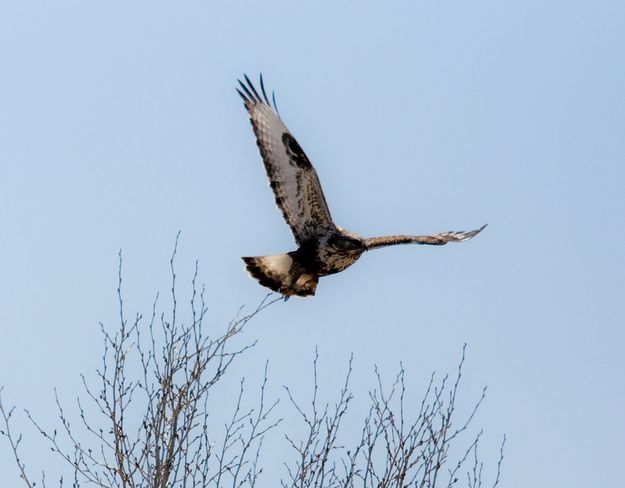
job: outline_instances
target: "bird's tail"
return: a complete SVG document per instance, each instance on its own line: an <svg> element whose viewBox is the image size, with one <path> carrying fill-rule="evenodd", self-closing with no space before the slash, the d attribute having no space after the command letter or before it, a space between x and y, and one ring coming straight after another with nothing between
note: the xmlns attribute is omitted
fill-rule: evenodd
<svg viewBox="0 0 625 488"><path fill-rule="evenodd" d="M291 252L282 254L269 256L247 257L242 258L246 265L247 270L260 284L286 296L296 295L301 296L307 296L314 295L318 281L318 276L306 271Z"/></svg>

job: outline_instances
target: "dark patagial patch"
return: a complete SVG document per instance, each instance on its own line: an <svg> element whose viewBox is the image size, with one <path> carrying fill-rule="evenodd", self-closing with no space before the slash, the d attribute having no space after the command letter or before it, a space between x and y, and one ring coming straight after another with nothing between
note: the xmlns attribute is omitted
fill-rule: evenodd
<svg viewBox="0 0 625 488"><path fill-rule="evenodd" d="M355 251L357 252L366 250L361 240L337 233L330 236L327 242L328 246L332 248L336 252L351 252Z"/></svg>
<svg viewBox="0 0 625 488"><path fill-rule="evenodd" d="M301 169L308 170L312 169L312 165L304 152L296 140L288 132L282 133L282 141L286 148L289 159L290 164L296 166Z"/></svg>

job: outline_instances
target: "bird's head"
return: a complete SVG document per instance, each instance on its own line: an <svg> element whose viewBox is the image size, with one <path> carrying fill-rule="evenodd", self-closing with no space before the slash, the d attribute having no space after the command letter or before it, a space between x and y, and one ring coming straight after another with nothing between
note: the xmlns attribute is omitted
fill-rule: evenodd
<svg viewBox="0 0 625 488"><path fill-rule="evenodd" d="M316 289L318 282L318 277L312 274L306 273L302 273L298 278L292 287L293 294L300 296L311 296L315 294Z"/></svg>

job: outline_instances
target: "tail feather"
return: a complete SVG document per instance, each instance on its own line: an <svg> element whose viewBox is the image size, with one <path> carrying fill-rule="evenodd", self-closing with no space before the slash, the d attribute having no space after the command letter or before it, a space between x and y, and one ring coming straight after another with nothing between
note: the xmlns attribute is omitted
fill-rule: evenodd
<svg viewBox="0 0 625 488"><path fill-rule="evenodd" d="M281 255L249 257L242 258L246 265L247 270L260 284L286 296L296 295L301 296L305 296L314 295L318 281L318 276L305 270L297 260L293 257L292 253L279 254Z"/></svg>
<svg viewBox="0 0 625 488"><path fill-rule="evenodd" d="M246 265L246 269L254 278L258 280L260 284L277 292L281 292L283 285L288 279L290 275L290 271L292 264L292 260L288 254L282 254L274 256L248 257L242 258Z"/></svg>

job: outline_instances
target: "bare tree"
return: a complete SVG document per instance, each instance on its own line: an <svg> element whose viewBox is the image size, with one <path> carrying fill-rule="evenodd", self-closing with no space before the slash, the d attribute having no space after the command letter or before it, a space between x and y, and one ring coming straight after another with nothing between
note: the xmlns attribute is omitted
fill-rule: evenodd
<svg viewBox="0 0 625 488"><path fill-rule="evenodd" d="M339 430L353 398L349 385L352 369L352 360L350 359L345 381L335 405L321 404L318 399L317 353L313 364L314 376L312 401L307 412L294 398L290 390L285 388L289 398L306 427L306 438L297 442L286 436L296 455L295 463L286 466L288 478L282 481L282 488L320 488L363 487L392 488L415 487L423 488L452 487L460 481L459 476L464 472L468 488L477 488L483 486L482 478L483 464L479 461L477 451L482 431L477 433L454 461L450 460L449 455L452 445L458 450L456 442L467 430L486 394L486 387L467 417L455 427L456 400L467 348L465 343L455 378L450 386L449 375L436 382L436 375L432 374L425 392L419 404L411 408L406 403L405 371L402 365L389 389L384 387L381 375L376 367L376 388L369 393L370 408L359 439L349 448L339 442ZM501 446L492 488L499 485L505 437Z"/></svg>
<svg viewBox="0 0 625 488"><path fill-rule="evenodd" d="M220 335L207 335L205 291L197 285L198 270L196 265L190 302L190 321L180 321L176 291L175 250L170 261L171 277L171 310L169 314L157 314L158 295L154 302L148 324L140 314L129 320L125 317L122 289L122 257L120 252L117 295L119 303L119 326L112 334L101 324L104 349L101 365L96 374L97 382L93 385L82 375L85 398L78 398L79 428L72 424L55 390L61 427L52 431L44 429L27 410L28 417L42 436L49 441L52 450L71 466L74 474L73 487L85 483L101 487L136 488L254 486L261 471L257 461L264 434L279 423L281 419L271 419L277 402L266 403L267 365L255 408L244 409L244 379L240 383L239 393L231 416L220 439L210 437L208 401L213 387L223 379L234 360L255 344L239 344L235 341L249 321L260 311L278 299L264 301L251 313L236 317ZM13 409L8 410L0 403L5 429L0 432L8 438L23 480L29 488L35 486L18 454L21 436L15 437L9 428Z"/></svg>
<svg viewBox="0 0 625 488"><path fill-rule="evenodd" d="M232 413L219 433L209 420L212 402L224 403L214 386L223 381L232 363L256 343L240 343L241 332L256 314L281 298L266 297L250 314L239 314L222 333L209 336L203 288L197 285L198 267L196 263L187 321L179 317L175 266L176 246L171 258L171 308L167 314L157 312L159 297L155 299L148 320L137 314L130 320L126 317L122 289L122 257L120 252L117 294L120 321L113 333L101 324L104 350L95 383L83 376L84 395L77 400L78 418L73 424L55 390L60 428L47 430L26 410L26 416L73 473L72 486L91 485L109 488L231 487L256 486L263 470L260 455L264 436L281 422L275 411L278 401L267 401L267 363L257 397L249 408L244 378L240 382ZM337 402L332 408L318 399L317 354L313 363L314 389L308 412L286 387L286 393L307 431L302 441L286 437L296 456L294 463L285 463L287 476L281 483L284 488L341 487L454 487L463 472L468 488L482 487L482 465L476 454L481 432L473 437L453 462L449 451L466 432L484 398L485 390L466 419L455 425L456 397L464 363L464 349L455 379L431 377L421 403L411 407L405 403L405 374L402 366L388 390L376 368L376 386L369 394L370 407L359 437L350 449L339 443L339 431L354 395L349 390L352 360ZM3 406L0 387L0 412L4 427L0 432L8 440L21 478L28 487L47 486L44 474L37 483L30 477L19 453L22 437L11 430L14 409ZM503 443L492 486L498 486L503 452Z"/></svg>

